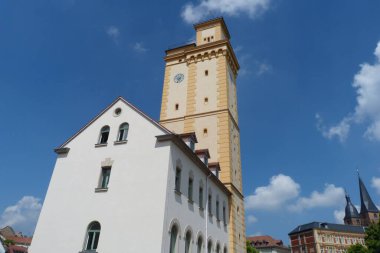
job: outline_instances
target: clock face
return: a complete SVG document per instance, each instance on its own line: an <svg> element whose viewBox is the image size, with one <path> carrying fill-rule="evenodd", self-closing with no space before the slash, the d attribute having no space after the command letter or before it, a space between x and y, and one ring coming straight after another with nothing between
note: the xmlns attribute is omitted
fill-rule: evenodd
<svg viewBox="0 0 380 253"><path fill-rule="evenodd" d="M176 74L174 78L174 82L177 83L179 83L183 81L184 79L184 75L181 73L177 74Z"/></svg>

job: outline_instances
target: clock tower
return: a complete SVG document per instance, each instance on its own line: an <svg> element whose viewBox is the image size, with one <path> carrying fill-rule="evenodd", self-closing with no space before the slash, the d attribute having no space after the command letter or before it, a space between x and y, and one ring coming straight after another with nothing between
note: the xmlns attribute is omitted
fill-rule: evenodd
<svg viewBox="0 0 380 253"><path fill-rule="evenodd" d="M196 33L196 42L167 50L165 58L166 62L160 118L160 123L167 128L178 134L195 132L198 142L195 149L209 149L210 163L219 163L220 169L220 179L231 192L229 204L230 213L229 222L229 240L231 253L246 253L244 208L240 151L240 133L238 123L236 86L236 76L240 67L230 42L230 35L223 18L217 18L194 25Z"/></svg>

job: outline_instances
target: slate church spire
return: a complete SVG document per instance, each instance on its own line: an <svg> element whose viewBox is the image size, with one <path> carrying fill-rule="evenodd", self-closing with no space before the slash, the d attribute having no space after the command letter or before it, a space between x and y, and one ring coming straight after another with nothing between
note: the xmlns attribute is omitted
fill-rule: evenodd
<svg viewBox="0 0 380 253"><path fill-rule="evenodd" d="M346 203L345 212L344 223L350 225L361 225L360 218L360 216L356 208L352 203L348 194L346 192Z"/></svg>
<svg viewBox="0 0 380 253"><path fill-rule="evenodd" d="M378 209L372 200L358 172L359 186L360 193L361 207L360 214L362 225L367 226L372 223L374 222L378 222L379 218L379 211Z"/></svg>

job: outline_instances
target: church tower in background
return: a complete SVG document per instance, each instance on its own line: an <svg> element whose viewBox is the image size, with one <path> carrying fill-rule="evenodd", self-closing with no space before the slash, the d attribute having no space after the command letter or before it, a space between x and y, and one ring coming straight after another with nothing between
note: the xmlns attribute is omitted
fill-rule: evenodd
<svg viewBox="0 0 380 253"><path fill-rule="evenodd" d="M361 222L363 226L368 226L372 223L377 223L379 220L379 211L378 209L372 200L362 180L359 175L359 183L360 195L361 205L360 214Z"/></svg>
<svg viewBox="0 0 380 253"><path fill-rule="evenodd" d="M231 192L230 203L230 217L229 222L230 248L229 253L245 253L245 237L244 204L242 186L242 177L240 151L240 134L238 122L236 80L239 68L238 62L230 42L230 35L223 18L217 18L194 25L196 33L196 43L188 44L167 50L165 59L166 63L160 117L160 123L173 132L180 134L195 132L198 142L195 149L208 149L210 154L210 163L219 163L220 169L220 179Z"/></svg>

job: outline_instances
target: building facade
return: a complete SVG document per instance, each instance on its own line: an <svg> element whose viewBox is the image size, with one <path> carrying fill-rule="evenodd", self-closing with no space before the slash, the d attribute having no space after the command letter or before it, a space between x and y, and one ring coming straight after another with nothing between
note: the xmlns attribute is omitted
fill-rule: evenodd
<svg viewBox="0 0 380 253"><path fill-rule="evenodd" d="M338 224L315 222L304 224L299 226L289 233L291 245L291 253L345 253L350 246L357 244L364 245L365 227L359 226Z"/></svg>
<svg viewBox="0 0 380 253"><path fill-rule="evenodd" d="M195 134L177 135L158 124L122 98L119 98L72 137L55 150L58 155L57 159L29 252L34 253L49 253L53 251L59 253L75 252L102 253L123 251L128 252L157 252L180 253L211 252L221 253L229 252L229 203L231 192L208 167L207 152L196 152L193 145L197 140Z"/></svg>
<svg viewBox="0 0 380 253"><path fill-rule="evenodd" d="M230 242L230 252L246 252L244 210L240 149L240 132L238 122L236 80L239 68L238 62L230 42L230 35L223 18L218 18L194 25L196 33L196 42L167 50L165 60L166 64L161 107L160 122L165 127L178 134L195 132L198 138L197 149L208 149L210 154L210 161L220 163L220 179L232 193L230 202L230 222L229 226Z"/></svg>

